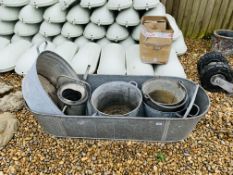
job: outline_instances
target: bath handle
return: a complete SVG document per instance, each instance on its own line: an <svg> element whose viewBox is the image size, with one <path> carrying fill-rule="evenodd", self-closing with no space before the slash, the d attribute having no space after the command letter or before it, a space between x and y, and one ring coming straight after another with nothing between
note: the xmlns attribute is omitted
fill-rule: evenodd
<svg viewBox="0 0 233 175"><path fill-rule="evenodd" d="M187 117L191 111L192 108L194 104L199 90L200 86L198 85L197 84L192 98L190 103L189 104L187 109L183 117L183 118L187 118Z"/></svg>
<svg viewBox="0 0 233 175"><path fill-rule="evenodd" d="M200 113L200 107L196 104L194 104L192 110L191 108L191 112L194 107L196 108L196 113L192 114L190 113L189 112L188 117L194 117L199 115ZM179 118L183 118L184 114L181 112L186 112L186 110L182 110L182 111L176 113L176 116Z"/></svg>
<svg viewBox="0 0 233 175"><path fill-rule="evenodd" d="M134 86L138 87L138 83L134 81L130 81L129 83Z"/></svg>
<svg viewBox="0 0 233 175"><path fill-rule="evenodd" d="M178 81L178 86L180 86L186 93L187 95L187 90L183 82L184 81L179 80L181 81Z"/></svg>

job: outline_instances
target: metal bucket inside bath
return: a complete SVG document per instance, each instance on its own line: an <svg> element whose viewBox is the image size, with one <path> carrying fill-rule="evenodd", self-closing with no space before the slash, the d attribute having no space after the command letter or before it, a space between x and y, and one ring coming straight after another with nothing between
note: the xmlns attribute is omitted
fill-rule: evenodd
<svg viewBox="0 0 233 175"><path fill-rule="evenodd" d="M183 110L174 112L165 112L159 111L155 109L148 105L149 104L144 103L144 108L146 117L161 118L161 117L164 118L182 118L184 115L187 109L185 107ZM198 105L194 104L188 116L188 118L190 117L194 117L199 115L200 113L200 107Z"/></svg>
<svg viewBox="0 0 233 175"><path fill-rule="evenodd" d="M139 110L142 104L143 98L141 92L138 88L136 83L132 82L129 83L125 82L118 81L114 82L110 82L102 85L97 88L93 93L91 99L91 104L94 109L96 113L96 115L105 116L137 116L139 112Z"/></svg>
<svg viewBox="0 0 233 175"><path fill-rule="evenodd" d="M142 86L142 91L145 98L146 103L153 108L159 111L166 112L175 112L180 110L184 107L188 100L187 90L186 88L181 81L174 80L158 79L153 79L146 81Z"/></svg>
<svg viewBox="0 0 233 175"><path fill-rule="evenodd" d="M215 51L220 52L224 55L226 56L233 55L233 30L219 29L221 30L218 30L214 31L214 36L212 38L212 50Z"/></svg>
<svg viewBox="0 0 233 175"><path fill-rule="evenodd" d="M72 79L68 77L62 76L58 78L57 85L57 95L60 101L59 105L63 112L64 113L68 115L85 115L86 113L86 111L87 101L90 95L90 85L84 81Z"/></svg>

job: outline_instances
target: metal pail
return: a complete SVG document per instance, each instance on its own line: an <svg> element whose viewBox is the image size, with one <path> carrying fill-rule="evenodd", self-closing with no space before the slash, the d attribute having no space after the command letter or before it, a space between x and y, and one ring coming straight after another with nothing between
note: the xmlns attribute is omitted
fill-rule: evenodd
<svg viewBox="0 0 233 175"><path fill-rule="evenodd" d="M233 55L233 30L221 29L217 30L215 30L212 39L212 50L214 51L221 52L223 55L228 56Z"/></svg>
<svg viewBox="0 0 233 175"><path fill-rule="evenodd" d="M175 112L180 110L184 107L188 100L187 90L185 86L183 85L182 81L180 81L169 79L153 79L146 81L142 86L142 91L145 98L146 103L153 108L159 111L164 112Z"/></svg>
<svg viewBox="0 0 233 175"><path fill-rule="evenodd" d="M139 110L142 104L143 98L141 92L137 87L137 83L133 82L132 82L113 81L115 82L112 82L106 83L98 87L93 93L91 99L91 104L94 109L96 113L96 115L103 116L137 116L139 112Z"/></svg>

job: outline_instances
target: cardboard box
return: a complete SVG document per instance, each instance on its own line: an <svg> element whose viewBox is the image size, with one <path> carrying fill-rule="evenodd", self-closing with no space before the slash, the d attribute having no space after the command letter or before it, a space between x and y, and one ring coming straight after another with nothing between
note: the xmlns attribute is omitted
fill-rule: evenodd
<svg viewBox="0 0 233 175"><path fill-rule="evenodd" d="M140 53L142 62L152 64L166 64L168 61L172 45L173 38L173 34L174 32L171 27L166 17L164 16L144 16L142 19L142 29L140 37Z"/></svg>

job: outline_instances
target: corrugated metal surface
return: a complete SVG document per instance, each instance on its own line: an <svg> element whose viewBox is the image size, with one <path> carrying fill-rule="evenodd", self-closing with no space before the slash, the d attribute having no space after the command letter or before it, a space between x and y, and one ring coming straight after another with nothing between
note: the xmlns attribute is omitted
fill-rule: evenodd
<svg viewBox="0 0 233 175"><path fill-rule="evenodd" d="M212 33L215 29L224 28L229 29L233 29L233 0L162 0L160 1L166 5L167 12L173 15L177 20L177 22L186 37L195 38L201 38Z"/></svg>

